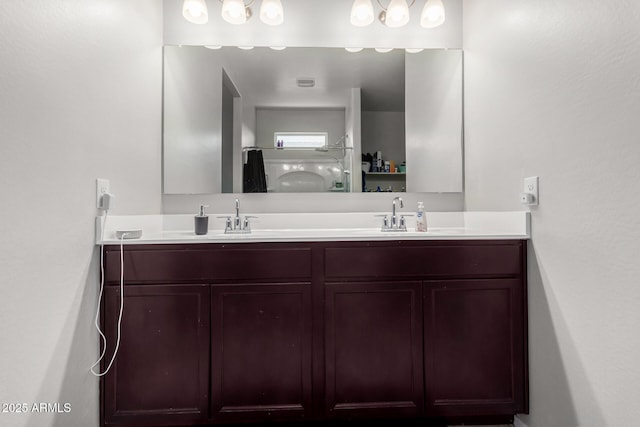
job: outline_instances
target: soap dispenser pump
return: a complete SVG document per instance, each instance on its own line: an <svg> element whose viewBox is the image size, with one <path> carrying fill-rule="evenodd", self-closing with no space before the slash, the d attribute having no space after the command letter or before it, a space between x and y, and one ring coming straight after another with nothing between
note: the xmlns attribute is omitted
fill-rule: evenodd
<svg viewBox="0 0 640 427"><path fill-rule="evenodd" d="M204 209L210 206L206 205L200 205L200 209L199 214L194 217L195 233L197 235L206 235L208 232L208 220L209 218L207 214L205 216Z"/></svg>

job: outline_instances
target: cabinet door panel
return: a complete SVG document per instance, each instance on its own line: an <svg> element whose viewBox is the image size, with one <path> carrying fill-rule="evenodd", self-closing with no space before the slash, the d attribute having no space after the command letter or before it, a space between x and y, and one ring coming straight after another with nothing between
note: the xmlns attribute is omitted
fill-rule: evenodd
<svg viewBox="0 0 640 427"><path fill-rule="evenodd" d="M329 416L338 417L369 416L373 415L388 416L417 415L422 412L423 391L422 382L422 333L421 284L417 282L406 282L388 283L347 283L329 284L325 286L326 332L326 409Z"/></svg>
<svg viewBox="0 0 640 427"><path fill-rule="evenodd" d="M449 416L514 414L522 410L524 401L524 319L521 281L516 279L494 279L490 280L474 280L427 283L425 287L425 370L426 410L428 414Z"/></svg>
<svg viewBox="0 0 640 427"><path fill-rule="evenodd" d="M209 400L208 392L209 370L209 286L205 285L168 286L126 286L120 345L116 359L110 371L105 378L105 420L106 424L131 422L137 425L167 425L208 419ZM120 304L120 287L107 287L105 297L105 310L104 321L109 350L104 360L109 362L117 339L117 326Z"/></svg>
<svg viewBox="0 0 640 427"><path fill-rule="evenodd" d="M310 284L262 284L254 285L212 286L212 395L214 419L236 421L308 417L311 400L311 294Z"/></svg>

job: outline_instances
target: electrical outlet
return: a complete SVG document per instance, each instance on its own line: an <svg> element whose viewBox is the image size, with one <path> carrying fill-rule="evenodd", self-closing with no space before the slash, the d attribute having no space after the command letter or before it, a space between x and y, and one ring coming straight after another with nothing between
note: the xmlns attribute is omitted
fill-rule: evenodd
<svg viewBox="0 0 640 427"><path fill-rule="evenodd" d="M536 176L532 177L524 178L524 193L531 195L530 202L526 203L528 205L534 205L534 206L539 204L539 178Z"/></svg>
<svg viewBox="0 0 640 427"><path fill-rule="evenodd" d="M102 196L106 193L110 193L110 181L106 179L102 179L98 178L96 181L96 206L98 209L102 209Z"/></svg>

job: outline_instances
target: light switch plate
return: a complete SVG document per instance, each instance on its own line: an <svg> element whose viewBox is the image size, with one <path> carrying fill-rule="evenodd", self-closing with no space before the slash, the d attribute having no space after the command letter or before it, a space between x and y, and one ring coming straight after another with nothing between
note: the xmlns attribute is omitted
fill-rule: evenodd
<svg viewBox="0 0 640 427"><path fill-rule="evenodd" d="M110 181L106 179L102 179L98 178L96 181L96 206L98 209L102 209L102 196L106 193L110 193Z"/></svg>
<svg viewBox="0 0 640 427"><path fill-rule="evenodd" d="M539 204L539 177L535 176L533 177L529 177L524 179L524 193L530 194L532 197L531 202L526 204L530 206L534 206Z"/></svg>

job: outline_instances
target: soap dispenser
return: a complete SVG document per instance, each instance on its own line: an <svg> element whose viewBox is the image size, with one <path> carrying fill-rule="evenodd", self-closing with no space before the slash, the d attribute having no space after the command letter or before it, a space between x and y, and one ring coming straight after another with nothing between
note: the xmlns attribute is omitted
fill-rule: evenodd
<svg viewBox="0 0 640 427"><path fill-rule="evenodd" d="M195 233L197 235L206 235L208 232L208 220L209 218L207 214L205 216L204 209L210 206L206 205L200 205L200 209L199 214L194 217Z"/></svg>
<svg viewBox="0 0 640 427"><path fill-rule="evenodd" d="M424 210L424 203L422 202L418 202L417 216L416 221L416 231L421 232L426 232L427 230L427 225L426 216Z"/></svg>

